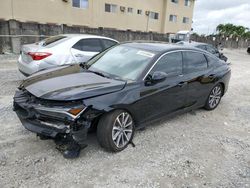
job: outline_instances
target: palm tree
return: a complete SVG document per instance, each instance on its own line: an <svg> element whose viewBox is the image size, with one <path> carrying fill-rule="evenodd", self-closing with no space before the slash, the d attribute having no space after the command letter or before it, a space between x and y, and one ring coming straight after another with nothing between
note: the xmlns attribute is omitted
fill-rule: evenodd
<svg viewBox="0 0 250 188"><path fill-rule="evenodd" d="M216 28L216 32L217 30L220 34L224 34L225 30L224 32L224 25L223 24L219 24Z"/></svg>
<svg viewBox="0 0 250 188"><path fill-rule="evenodd" d="M221 35L231 36L238 37L248 36L248 33L246 36L246 32L247 33L249 29L243 26L238 26L228 23L226 24L219 24L216 28L217 32Z"/></svg>

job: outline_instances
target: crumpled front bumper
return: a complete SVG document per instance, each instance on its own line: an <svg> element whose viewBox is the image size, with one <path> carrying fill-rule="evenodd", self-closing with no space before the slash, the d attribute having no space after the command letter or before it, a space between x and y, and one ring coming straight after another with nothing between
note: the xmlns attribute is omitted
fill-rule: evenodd
<svg viewBox="0 0 250 188"><path fill-rule="evenodd" d="M15 111L23 126L28 130L35 133L42 135L48 136L53 138L57 136L59 134L65 134L70 132L70 130L69 125L66 125L64 121L56 119L53 119L53 117L50 117L42 116L34 109L30 106L26 104L24 106L22 103L18 103L14 98L13 110Z"/></svg>
<svg viewBox="0 0 250 188"><path fill-rule="evenodd" d="M36 133L40 135L48 136L53 138L57 136L59 134L66 134L70 133L72 127L69 126L75 123L73 119L67 118L66 118L65 114L63 114L53 113L48 111L47 114L42 110L39 109L41 108L37 108L37 104L34 103L34 99L32 99L30 95L26 92L21 91L17 91L14 96L13 109L16 113L20 120L23 126L30 131Z"/></svg>
<svg viewBox="0 0 250 188"><path fill-rule="evenodd" d="M37 134L46 136L54 138L59 134L65 134L69 133L69 128L65 127L58 128L44 124L36 120L22 119L22 118L18 116L23 126L28 130L34 133L38 133Z"/></svg>

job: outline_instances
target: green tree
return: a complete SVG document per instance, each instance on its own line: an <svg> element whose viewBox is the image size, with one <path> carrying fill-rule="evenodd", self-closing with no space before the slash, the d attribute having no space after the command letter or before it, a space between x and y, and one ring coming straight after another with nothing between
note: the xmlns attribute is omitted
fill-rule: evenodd
<svg viewBox="0 0 250 188"><path fill-rule="evenodd" d="M247 32L243 34L243 38L247 38L250 39L250 31Z"/></svg>
<svg viewBox="0 0 250 188"><path fill-rule="evenodd" d="M221 35L229 36L240 37L247 37L248 39L249 34L247 34L249 31L249 29L243 26L239 26L228 23L226 24L219 24L216 28L216 29L220 36Z"/></svg>

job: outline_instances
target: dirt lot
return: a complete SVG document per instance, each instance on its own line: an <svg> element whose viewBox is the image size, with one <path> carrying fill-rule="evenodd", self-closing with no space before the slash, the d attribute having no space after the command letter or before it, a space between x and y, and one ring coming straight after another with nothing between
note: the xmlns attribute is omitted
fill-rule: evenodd
<svg viewBox="0 0 250 188"><path fill-rule="evenodd" d="M146 130L137 132L134 139L135 147L129 146L126 150L116 154L104 151L97 143L95 133L89 136L88 147L81 154L80 158L73 160L67 160L56 150L53 141L40 141L36 135L25 130L20 123L12 109L12 98L16 87L23 77L17 70L13 56L0 56L0 124L1 128L0 135L0 187L121 187L246 187L250 187L250 57L245 51L235 50L224 50L232 65L232 77L228 92L223 99L220 106L214 111L209 112L202 109L187 113L163 122L149 126Z"/></svg>

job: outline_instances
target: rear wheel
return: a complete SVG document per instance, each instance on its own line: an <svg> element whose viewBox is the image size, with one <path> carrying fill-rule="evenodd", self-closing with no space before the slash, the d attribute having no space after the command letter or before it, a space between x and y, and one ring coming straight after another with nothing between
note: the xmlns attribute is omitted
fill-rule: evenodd
<svg viewBox="0 0 250 188"><path fill-rule="evenodd" d="M219 104L221 100L223 93L223 88L221 84L219 84L215 86L210 93L207 100L205 107L205 109L210 110L214 110Z"/></svg>
<svg viewBox="0 0 250 188"><path fill-rule="evenodd" d="M117 110L115 111L114 111L104 115L100 120L98 124L97 131L97 137L99 144L107 150L116 152L121 151L127 147L127 146L131 141L134 135L134 122L131 115L127 112L122 110Z"/></svg>

